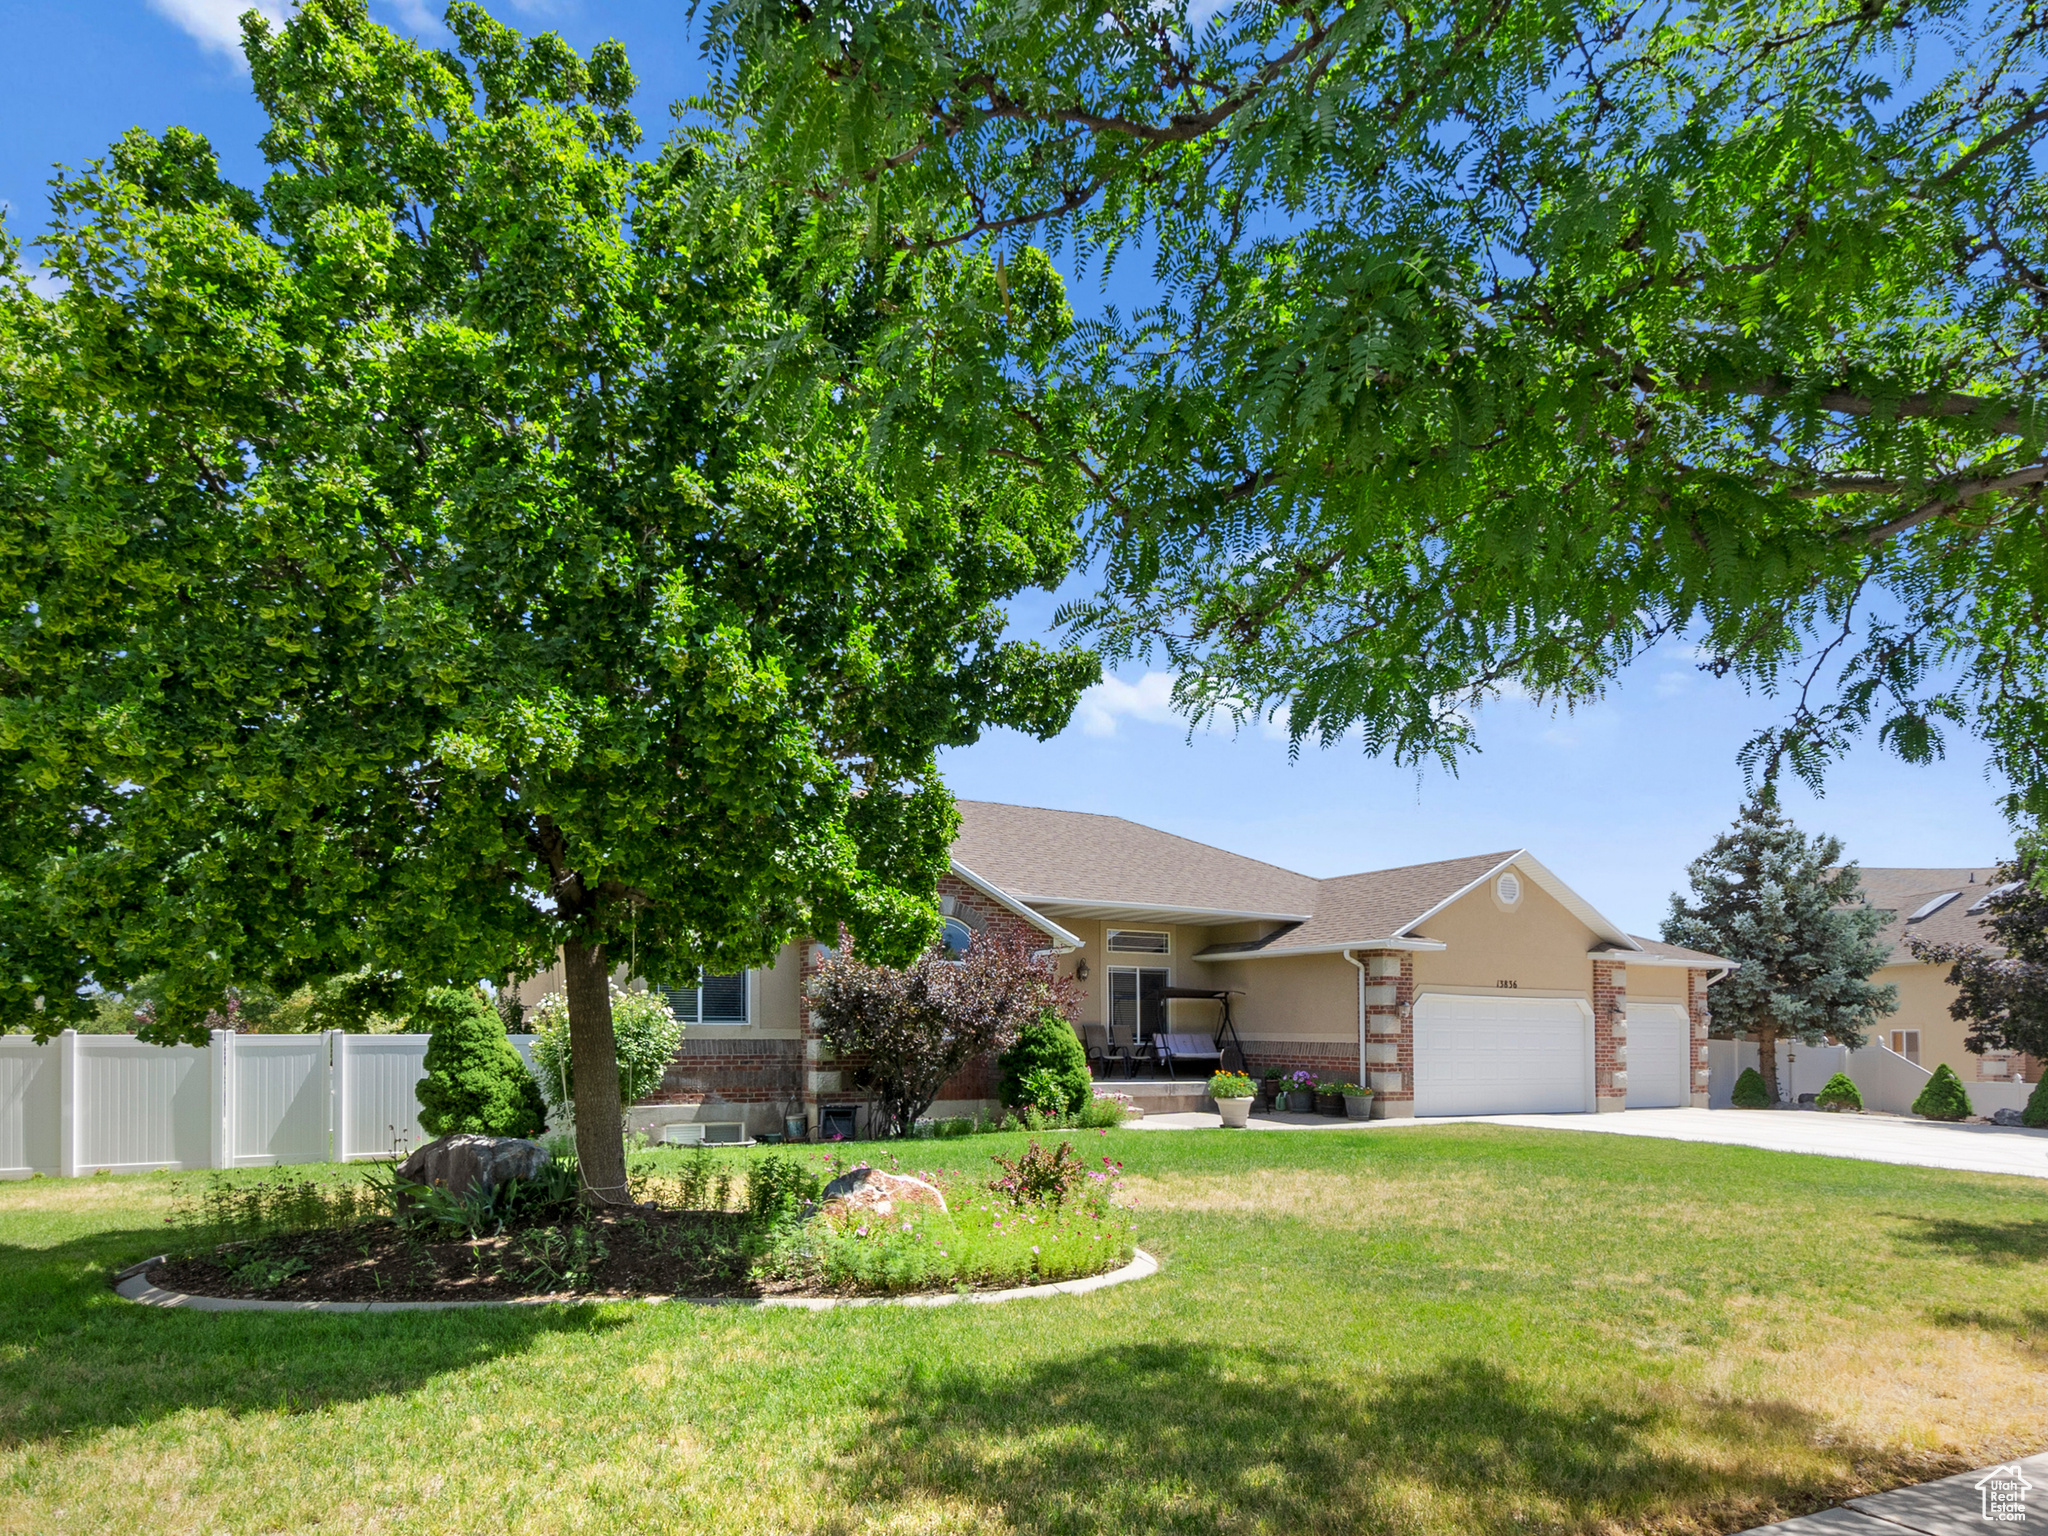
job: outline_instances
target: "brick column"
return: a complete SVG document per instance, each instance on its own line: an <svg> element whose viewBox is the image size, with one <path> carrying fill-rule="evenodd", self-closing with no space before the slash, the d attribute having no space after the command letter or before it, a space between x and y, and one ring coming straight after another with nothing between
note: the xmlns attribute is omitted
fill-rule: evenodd
<svg viewBox="0 0 2048 1536"><path fill-rule="evenodd" d="M1370 953L1366 958L1367 1059L1373 1096L1372 1111L1373 1118L1408 1118L1414 1115L1412 1002L1413 996L1413 964L1409 952Z"/></svg>
<svg viewBox="0 0 2048 1536"><path fill-rule="evenodd" d="M1594 961L1592 987L1595 1051L1595 1102L1598 1112L1623 1111L1626 1107L1627 1075L1627 1044L1625 1019L1618 1023L1614 1015L1619 1008L1625 1016L1627 976L1624 962Z"/></svg>
<svg viewBox="0 0 2048 1536"><path fill-rule="evenodd" d="M1709 1106L1710 1073L1708 1045L1711 1015L1707 989L1714 973L1693 969L1688 971L1688 1009L1691 1051L1690 1103L1693 1107L1704 1108Z"/></svg>

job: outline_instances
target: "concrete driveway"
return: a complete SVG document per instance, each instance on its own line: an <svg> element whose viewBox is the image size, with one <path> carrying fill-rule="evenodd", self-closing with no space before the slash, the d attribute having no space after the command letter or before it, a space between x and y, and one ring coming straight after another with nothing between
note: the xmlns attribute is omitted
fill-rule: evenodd
<svg viewBox="0 0 2048 1536"><path fill-rule="evenodd" d="M1842 1115L1811 1111L1711 1110L1683 1108L1602 1114L1512 1115L1359 1122L1304 1116L1254 1117L1252 1128L1265 1130L1320 1129L1377 1133L1462 1122L1724 1144L1909 1165L2048 1178L2048 1131L1978 1125L1955 1125L1874 1114ZM1217 1114L1150 1115L1135 1127L1163 1130L1221 1125Z"/></svg>

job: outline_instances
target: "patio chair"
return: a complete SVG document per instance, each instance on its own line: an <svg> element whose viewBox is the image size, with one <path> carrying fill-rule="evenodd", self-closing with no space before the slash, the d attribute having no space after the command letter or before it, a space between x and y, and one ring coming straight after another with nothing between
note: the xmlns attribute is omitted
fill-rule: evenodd
<svg viewBox="0 0 2048 1536"><path fill-rule="evenodd" d="M1108 1029L1101 1025L1081 1025L1079 1029L1092 1077L1109 1078L1116 1063L1122 1062L1128 1072L1129 1064L1127 1055L1115 1041Z"/></svg>
<svg viewBox="0 0 2048 1536"><path fill-rule="evenodd" d="M1142 1037L1134 1024L1127 1032L1112 1023L1107 1030L1112 1056L1124 1062L1126 1075L1135 1079L1140 1064L1155 1061L1151 1043Z"/></svg>
<svg viewBox="0 0 2048 1536"><path fill-rule="evenodd" d="M1183 1060L1214 1063L1220 1068L1222 1061L1222 1053L1212 1040L1198 1034L1174 1033L1168 1032L1154 1037L1154 1048L1160 1061L1166 1066L1169 1077L1177 1076L1177 1065Z"/></svg>

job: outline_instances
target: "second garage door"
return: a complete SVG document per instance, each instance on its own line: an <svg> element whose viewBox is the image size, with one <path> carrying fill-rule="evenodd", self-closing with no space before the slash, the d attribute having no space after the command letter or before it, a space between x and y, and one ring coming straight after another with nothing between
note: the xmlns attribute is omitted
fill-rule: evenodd
<svg viewBox="0 0 2048 1536"><path fill-rule="evenodd" d="M1590 1022L1584 1005L1572 1000L1425 995L1414 1004L1415 1113L1419 1116L1468 1114L1581 1112L1591 1110Z"/></svg>
<svg viewBox="0 0 2048 1536"><path fill-rule="evenodd" d="M1629 1109L1689 1106L1690 1102L1690 1032L1686 1011L1680 1004L1631 1003L1627 1006L1627 1105Z"/></svg>

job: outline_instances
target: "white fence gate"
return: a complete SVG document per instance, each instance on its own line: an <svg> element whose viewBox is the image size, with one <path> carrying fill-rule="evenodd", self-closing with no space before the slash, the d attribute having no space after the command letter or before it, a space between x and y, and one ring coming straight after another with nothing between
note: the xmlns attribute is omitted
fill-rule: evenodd
<svg viewBox="0 0 2048 1536"><path fill-rule="evenodd" d="M1780 1040L1777 1047L1780 1093L1795 1104L1802 1093L1818 1093L1832 1074L1843 1072L1856 1084L1866 1108L1904 1116L1933 1073L1875 1041L1856 1051L1840 1045L1815 1047ZM1744 1070L1759 1067L1759 1046L1748 1041L1709 1041L1710 1108L1730 1108L1734 1083ZM1988 1117L1999 1108L2023 1108L2033 1085L2015 1081L1974 1081L1964 1078L1963 1085L1976 1115Z"/></svg>
<svg viewBox="0 0 2048 1536"><path fill-rule="evenodd" d="M81 1035L67 1030L46 1044L0 1035L0 1178L202 1168L240 1168L389 1156L429 1139L419 1124L414 1086L424 1075L425 1035L243 1035L216 1030L205 1047L151 1045L127 1035ZM511 1040L530 1067L533 1036L520 1035Z"/></svg>

